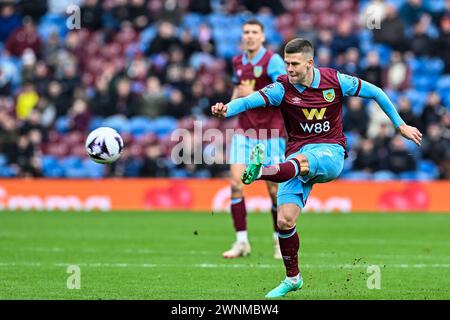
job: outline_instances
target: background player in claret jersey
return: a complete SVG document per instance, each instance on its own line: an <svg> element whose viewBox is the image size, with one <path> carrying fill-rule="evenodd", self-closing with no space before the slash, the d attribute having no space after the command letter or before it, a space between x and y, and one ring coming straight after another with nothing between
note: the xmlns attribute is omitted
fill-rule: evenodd
<svg viewBox="0 0 450 320"><path fill-rule="evenodd" d="M222 254L226 258L236 258L250 254L251 248L248 238L246 220L247 213L243 193L243 184L240 178L248 161L248 156L252 148L259 143L265 144L267 152L266 164L273 164L284 160L285 142L285 131L281 114L277 108L263 109L249 110L240 114L238 120L238 129L242 129L233 135L229 158L231 173L231 212L236 235L236 240L230 249ZM243 24L242 39L244 53L233 58L233 67L234 71L233 80L235 86L231 100L241 97L244 97L275 81L279 75L286 74L283 60L280 56L263 47L265 38L263 25L258 20L250 20ZM274 257L281 259L281 255L278 243L278 237L276 232L277 208L276 204L277 184L267 180L267 187L273 203L271 210L273 219L274 233Z"/></svg>
<svg viewBox="0 0 450 320"><path fill-rule="evenodd" d="M288 137L286 152L287 161L271 166L263 166L264 146L258 144L252 151L252 162L246 169L242 177L243 182L247 184L259 179L281 183L278 192L278 222L280 246L286 271L286 278L265 296L271 298L284 296L288 292L297 290L302 287L303 283L298 264L299 239L296 228L297 219L308 198L314 184L327 182L337 178L343 169L345 155L346 141L343 131L342 114L343 97L348 96L356 96L373 99L377 102L393 123L395 127L404 137L413 141L420 147L422 136L419 130L404 123L391 101L381 89L374 85L355 77L342 74L335 69L314 67L313 56L313 47L309 41L299 38L290 41L285 47L284 59L288 75L280 76L275 83L269 85L245 98L237 99L226 104L219 103L212 106L212 113L218 116L233 116L245 110L272 105L280 108L284 119Z"/></svg>

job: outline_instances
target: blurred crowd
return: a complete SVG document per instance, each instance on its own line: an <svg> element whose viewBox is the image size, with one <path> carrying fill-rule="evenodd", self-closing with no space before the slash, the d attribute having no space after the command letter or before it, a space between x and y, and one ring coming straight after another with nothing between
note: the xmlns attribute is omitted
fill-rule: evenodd
<svg viewBox="0 0 450 320"><path fill-rule="evenodd" d="M347 100L344 115L344 128L349 142L349 156L342 177L348 179L450 179L450 1L438 0L339 0L266 0L262 1L220 0L0 0L0 176L7 177L37 176L74 178L112 176L141 177L223 177L228 175L227 165L174 164L170 154L177 143L170 137L176 127L192 132L198 120L204 129L216 128L222 131L235 126L236 119L220 120L210 117L209 106L218 101L227 102L231 95L231 57L240 52L241 24L251 17L259 19L265 26L267 47L281 54L284 43L295 37L307 37L316 47L316 66L334 67L345 73L358 76L383 88L396 105L405 122L420 128L424 134L424 143L420 149L398 136L387 118L375 103L352 97ZM115 127L123 136L126 147L120 160L110 166L97 165L86 158L84 140L88 132L99 126ZM225 149L216 151L216 157L225 157ZM199 142L192 139L186 143L195 144Z"/></svg>

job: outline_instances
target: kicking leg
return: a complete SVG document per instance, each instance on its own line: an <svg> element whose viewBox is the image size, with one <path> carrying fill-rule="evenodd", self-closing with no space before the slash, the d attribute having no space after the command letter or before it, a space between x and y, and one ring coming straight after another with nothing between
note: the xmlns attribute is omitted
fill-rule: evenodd
<svg viewBox="0 0 450 320"><path fill-rule="evenodd" d="M241 179L244 184L249 184L258 179L270 181L279 183L287 181L298 175L304 176L308 174L310 170L308 159L305 155L299 154L294 157L293 158L281 163L265 167L261 164L264 162L264 145L259 144L252 150L251 157L251 164L245 169Z"/></svg>

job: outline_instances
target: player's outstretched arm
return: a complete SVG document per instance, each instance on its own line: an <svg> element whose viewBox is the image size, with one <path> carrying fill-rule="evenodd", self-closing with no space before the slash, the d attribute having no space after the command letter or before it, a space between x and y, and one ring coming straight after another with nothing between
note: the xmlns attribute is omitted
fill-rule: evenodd
<svg viewBox="0 0 450 320"><path fill-rule="evenodd" d="M235 99L231 101L226 104L221 103L217 103L211 107L212 114L218 117L229 117L234 116L242 112L255 108L268 106L270 105L275 106L279 106L283 98L284 94L284 90L283 86L279 82L275 82L258 91L254 92L246 97Z"/></svg>
<svg viewBox="0 0 450 320"><path fill-rule="evenodd" d="M390 119L393 123L396 129L400 132L402 136L414 142L420 147L422 140L422 133L416 128L412 126L407 125L400 116L397 111L395 107L389 98L382 89L368 82L361 80L361 86L359 94L360 97L373 99L379 104L381 108Z"/></svg>
<svg viewBox="0 0 450 320"><path fill-rule="evenodd" d="M255 92L250 95L242 98L238 98L231 101L226 104L220 103L222 102L217 103L211 107L212 115L219 117L231 117L236 115L247 110L259 107L265 106L265 101L259 92Z"/></svg>

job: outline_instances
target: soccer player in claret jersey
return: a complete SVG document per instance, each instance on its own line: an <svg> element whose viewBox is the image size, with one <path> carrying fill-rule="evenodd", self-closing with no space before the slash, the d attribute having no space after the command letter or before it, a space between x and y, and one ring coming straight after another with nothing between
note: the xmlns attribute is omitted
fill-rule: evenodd
<svg viewBox="0 0 450 320"><path fill-rule="evenodd" d="M251 149L260 143L266 147L267 153L265 164L274 164L284 160L285 144L285 130L280 110L273 108L269 110L254 109L241 113L238 118L238 129L233 136L228 160L231 172L231 214L236 234L236 240L230 249L223 253L224 258L236 258L250 254L251 250L247 232L246 217L247 216L245 202L243 195L243 184L240 178L248 163ZM244 23L242 33L242 42L245 52L233 58L233 81L235 85L231 100L241 97L244 97L275 81L281 75L286 74L283 59L278 55L263 47L264 37L264 27L258 20L250 20ZM279 248L277 232L277 209L276 202L278 184L267 180L267 186L272 202L272 214L274 230L274 257L281 259L281 253Z"/></svg>
<svg viewBox="0 0 450 320"><path fill-rule="evenodd" d="M247 97L231 101L227 104L219 103L212 106L212 114L221 117L230 117L248 109L271 106L278 107L282 113L288 135L288 141L286 149L286 161L275 165L263 166L264 146L256 145L252 151L252 162L246 169L241 179L246 185L257 179L266 180L280 183L277 202L279 207L278 216L279 241L287 277L276 287L267 294L268 298L282 297L289 292L300 289L303 283L298 264L299 239L296 228L296 221L310 194L312 187L315 183L323 183L336 179L341 172L344 164L346 141L343 131L342 110L344 96L357 96L375 100L393 123L395 127L404 137L413 141L420 147L422 135L418 129L404 123L391 101L380 88L359 78L339 73L337 70L329 68L315 68L313 58L314 54L312 45L309 41L297 38L287 43L284 50L284 61L288 74L280 77L273 83Z"/></svg>

